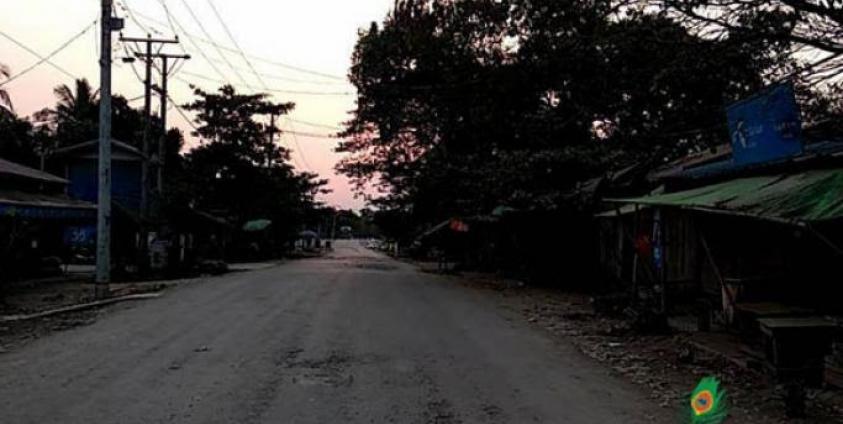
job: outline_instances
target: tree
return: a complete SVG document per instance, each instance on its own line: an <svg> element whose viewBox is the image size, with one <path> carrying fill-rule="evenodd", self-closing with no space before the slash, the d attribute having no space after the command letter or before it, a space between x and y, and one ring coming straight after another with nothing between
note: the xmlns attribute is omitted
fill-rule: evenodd
<svg viewBox="0 0 843 424"><path fill-rule="evenodd" d="M66 147L98 138L99 114L99 96L86 79L75 80L73 87L66 85L57 86L54 91L57 101L54 107L41 110L34 114L34 120L42 124L38 128L51 136L51 148ZM142 134L145 118L142 112L131 107L125 97L115 94L112 98L112 137L138 148L142 147ZM159 117L150 117L151 139L156 140L160 135L161 123Z"/></svg>
<svg viewBox="0 0 843 424"><path fill-rule="evenodd" d="M835 55L843 54L843 18L839 3L820 0L771 0L753 1L731 0L658 0L654 2L657 6L670 8L709 28L723 32L748 33L774 43L793 43L808 46Z"/></svg>
<svg viewBox="0 0 843 424"><path fill-rule="evenodd" d="M263 122L260 117L270 114L285 114L295 106L291 103L277 104L270 102L264 94L248 95L238 94L232 86L223 86L216 92L194 91L198 99L184 108L196 112L197 135L204 140L203 144L189 152L185 158L185 170L189 183L185 192L186 200L202 209L223 215L240 224L253 219L271 219L274 223L273 227L280 237L292 237L307 214L316 204L315 197L327 182L310 173L297 174L289 163L289 151L270 139L270 135L281 133L280 129Z"/></svg>
<svg viewBox="0 0 843 424"><path fill-rule="evenodd" d="M7 90L6 90L0 86L0 114L6 113L10 113L13 109L11 99ZM0 63L0 76L3 79L8 79L11 75L10 69L7 65Z"/></svg>
<svg viewBox="0 0 843 424"><path fill-rule="evenodd" d="M48 111L55 123L55 135L59 147L69 146L96 138L98 133L99 96L86 79L75 80L74 88L67 85L60 85L53 90L58 101L53 109Z"/></svg>
<svg viewBox="0 0 843 424"><path fill-rule="evenodd" d="M513 121L527 92L511 89L516 85L525 86L514 68L505 64L506 56L502 45L507 19L505 2L486 1L474 2L461 1L454 5L446 1L425 2L400 1L381 27L374 23L368 31L362 33L353 57L351 80L359 92L356 114L338 150L349 154L337 167L361 185L380 179L380 187L387 195L378 202L385 207L414 207L412 212L419 220L432 219L434 215L452 213L471 205L478 207L485 202L459 198L479 193L460 184L472 180L468 174L472 171L470 156L481 152L485 156L494 149L490 144L511 138L512 130L506 123ZM507 104L512 108L500 108L498 104ZM414 200L428 197L432 202Z"/></svg>
<svg viewBox="0 0 843 424"><path fill-rule="evenodd" d="M33 141L33 126L29 121L19 118L15 113L8 91L0 85L0 158L31 166L35 166L37 162L37 158ZM9 67L0 62L0 78L7 79L12 75Z"/></svg>
<svg viewBox="0 0 843 424"><path fill-rule="evenodd" d="M609 1L508 0L504 1L432 0L399 1L383 22L360 33L349 78L360 93L355 112L338 150L347 154L337 169L363 185L373 183L384 194L375 204L413 222L405 231L455 215L487 214L499 205L545 210L566 207L566 195L578 182L636 162L659 163L724 141L723 103L744 96L764 84L763 71L788 59L781 51L756 39L737 36L706 38L694 33L663 10L640 12Z"/></svg>
<svg viewBox="0 0 843 424"><path fill-rule="evenodd" d="M38 160L33 139L34 134L32 124L26 120L18 118L17 116L10 112L8 113L0 113L0 158L33 167L38 166Z"/></svg>

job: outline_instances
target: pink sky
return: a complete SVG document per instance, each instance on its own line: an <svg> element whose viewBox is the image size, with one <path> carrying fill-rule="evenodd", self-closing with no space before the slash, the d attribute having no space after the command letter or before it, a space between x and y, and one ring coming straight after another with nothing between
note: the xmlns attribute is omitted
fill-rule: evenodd
<svg viewBox="0 0 843 424"><path fill-rule="evenodd" d="M394 0L304 0L295 2L271 0L212 0L242 49L250 55L332 76L345 77L358 29L368 26L372 20L380 22ZM27 0L23 2L6 2L0 9L0 30L42 55L49 54L93 22L99 15L99 0ZM228 80L237 85L262 86L243 57L195 39L199 49L188 39L182 38L182 45L194 58L184 66L181 78L206 89L213 89L220 84L200 79L196 74L216 80ZM363 199L355 199L346 179L334 173L333 168L339 157L333 150L337 140L304 136L292 137L283 137L282 143L293 150L295 166L301 170L310 170L328 179L334 192L323 199L329 205L358 209L364 205ZM73 80L46 63L6 86L19 115L26 116L37 110L54 104L53 87ZM270 90L329 93L348 93L354 90L347 82L300 71L257 59L249 59ZM354 107L354 95L316 95L274 92L275 101L292 101L298 105L291 115L292 119L330 126L340 126ZM115 0L117 13L126 18L126 36L143 36L148 30L157 36L168 37L173 35L160 0ZM223 26L215 16L208 0L165 0L176 23L181 25L187 33L204 37L203 30L190 14L191 9L212 39L219 44L234 48ZM52 61L73 75L98 84L97 44L98 28L94 28L54 57ZM0 37L0 62L9 65L14 75L39 60L4 37ZM114 92L131 99L142 94L142 86L130 67L117 61L114 67ZM300 132L324 134L331 133L330 129L287 121L282 123L283 128ZM172 79L172 97L180 104L192 99L186 83ZM170 125L189 131L189 126L176 110L170 110ZM126 5L132 10L143 28L128 17ZM170 46L167 51L181 53L180 47ZM115 57L125 56L121 50L115 50ZM238 87L242 92L250 89Z"/></svg>

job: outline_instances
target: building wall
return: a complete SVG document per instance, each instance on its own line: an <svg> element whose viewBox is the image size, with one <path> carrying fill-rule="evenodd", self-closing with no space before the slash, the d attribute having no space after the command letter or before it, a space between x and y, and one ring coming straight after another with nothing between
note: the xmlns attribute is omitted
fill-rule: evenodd
<svg viewBox="0 0 843 424"><path fill-rule="evenodd" d="M130 210L136 211L140 210L141 188L141 163L136 161L114 161L112 167L112 194L114 200ZM67 178L71 181L67 192L71 197L95 203L98 201L98 165L96 161L82 158L71 162L68 166L68 173Z"/></svg>

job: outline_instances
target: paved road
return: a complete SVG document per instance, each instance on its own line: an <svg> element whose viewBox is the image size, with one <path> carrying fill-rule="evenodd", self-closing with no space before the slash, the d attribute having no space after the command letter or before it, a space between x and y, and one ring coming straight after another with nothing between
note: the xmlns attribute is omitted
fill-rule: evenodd
<svg viewBox="0 0 843 424"><path fill-rule="evenodd" d="M644 415L653 408L632 389L571 348L549 340L509 312L500 310L486 294L456 285L375 254L353 243L341 243L331 258L289 263L275 268L235 274L172 290L161 299L120 307L92 325L54 334L0 357L0 423L532 423L619 423L654 422Z"/></svg>

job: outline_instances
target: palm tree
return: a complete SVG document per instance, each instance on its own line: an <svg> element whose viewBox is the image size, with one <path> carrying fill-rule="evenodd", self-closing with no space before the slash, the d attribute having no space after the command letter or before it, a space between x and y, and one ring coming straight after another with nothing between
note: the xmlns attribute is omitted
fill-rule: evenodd
<svg viewBox="0 0 843 424"><path fill-rule="evenodd" d="M4 110L8 112L13 111L13 106L8 92L0 86L0 110ZM0 63L0 79L8 79L11 75L10 68L6 65Z"/></svg>
<svg viewBox="0 0 843 424"><path fill-rule="evenodd" d="M96 136L98 117L98 92L94 90L86 79L75 80L75 86L72 88L67 85L60 85L54 89L54 93L57 98L56 106L50 113L54 122L59 145L64 146L88 140Z"/></svg>
<svg viewBox="0 0 843 424"><path fill-rule="evenodd" d="M94 91L89 82L85 79L77 79L73 90L67 85L60 85L53 90L58 100L55 110L57 120L78 120L90 117L92 112L96 112L98 107L98 92Z"/></svg>

